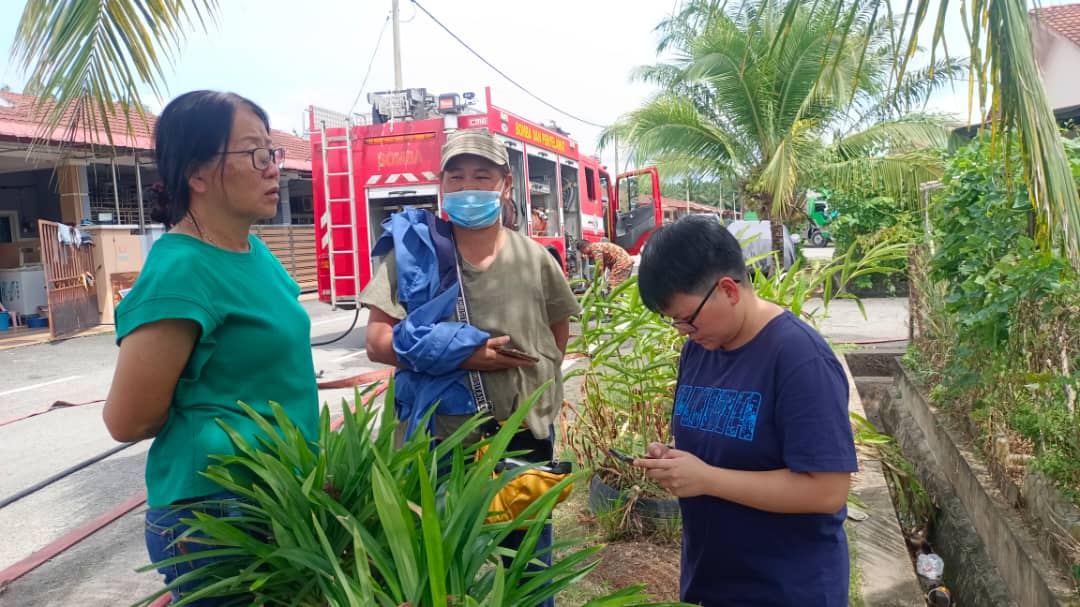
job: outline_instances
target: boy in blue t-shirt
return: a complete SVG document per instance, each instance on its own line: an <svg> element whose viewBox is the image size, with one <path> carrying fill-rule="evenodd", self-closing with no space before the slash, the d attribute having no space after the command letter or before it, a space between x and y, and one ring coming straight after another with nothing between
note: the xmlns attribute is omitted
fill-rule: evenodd
<svg viewBox="0 0 1080 607"><path fill-rule="evenodd" d="M639 287L644 302L689 337L682 351L672 422L675 447L652 443L647 457L633 462L680 499L683 522L681 570L681 600L707 606L739 606L846 607L849 571L848 551L843 523L851 473L858 470L848 412L848 383L840 363L821 336L787 310L757 297L748 278L739 243L719 222L689 216L656 231L647 244L639 267Z"/></svg>

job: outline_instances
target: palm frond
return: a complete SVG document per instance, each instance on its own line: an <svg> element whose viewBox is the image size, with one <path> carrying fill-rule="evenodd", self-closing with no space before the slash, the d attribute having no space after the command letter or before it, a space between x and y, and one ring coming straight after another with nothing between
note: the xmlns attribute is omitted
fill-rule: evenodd
<svg viewBox="0 0 1080 607"><path fill-rule="evenodd" d="M860 157L847 160L834 159L830 162L822 163L818 168L821 176L834 187L842 188L866 182L866 176L871 174L881 194L895 199L914 209L918 203L918 188L919 184L940 179L943 173L943 161L940 155L922 151L917 151L870 157Z"/></svg>
<svg viewBox="0 0 1080 607"><path fill-rule="evenodd" d="M897 152L924 149L942 149L946 147L951 131L946 125L946 117L932 114L911 114L901 118L879 122L860 132L845 136L835 141L831 146L840 160L847 160L859 157L875 156L888 152Z"/></svg>
<svg viewBox="0 0 1080 607"><path fill-rule="evenodd" d="M695 156L713 161L723 161L738 160L741 155L737 142L714 124L703 120L690 100L679 97L662 95L653 99L645 106L632 112L617 124L604 131L601 136L601 143L608 144L616 138L632 142L631 159L636 162L645 163L663 155Z"/></svg>
<svg viewBox="0 0 1080 607"><path fill-rule="evenodd" d="M1036 61L1028 7L1026 0L976 0L958 3L942 0L934 17L930 14L931 0L908 0L901 25L901 33L906 35L906 42L897 46L895 78L898 88L907 82L908 64L919 49L918 33L930 18L933 29L930 46L931 63L937 63L937 54L945 49L944 30L948 18L959 18L965 29L969 63L969 106L978 98L981 116L988 109L993 122L991 132L995 135L1007 128L1018 140L1031 202L1039 214L1037 240L1045 249L1061 251L1069 257L1074 266L1080 268L1080 200L1070 170L1054 115L1047 98ZM798 0L786 0L783 5L786 25L792 23L799 10L805 10L805 3ZM845 36L857 29L850 24L837 24ZM784 43L784 33L776 32L772 42L774 46ZM866 6L889 5L885 0L866 0ZM810 10L824 13L825 9L815 5ZM1006 138L994 137L995 143Z"/></svg>
<svg viewBox="0 0 1080 607"><path fill-rule="evenodd" d="M27 0L17 31L12 51L13 60L28 74L26 93L37 98L34 110L41 119L40 138L49 138L58 127L66 127L69 136L84 129L89 131L91 141L97 139L99 130L105 135L103 143L112 144L116 135L116 121L120 120L131 134L131 110L141 115L144 103L138 87L146 85L155 96L161 97L164 78L163 60L178 51L185 32L196 25L205 29L218 9L218 0L167 1L111 0L107 3L75 0Z"/></svg>

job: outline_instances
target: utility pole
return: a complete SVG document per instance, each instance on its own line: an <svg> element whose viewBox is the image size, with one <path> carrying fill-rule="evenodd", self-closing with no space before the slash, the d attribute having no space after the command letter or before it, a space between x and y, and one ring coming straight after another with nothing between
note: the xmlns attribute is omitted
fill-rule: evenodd
<svg viewBox="0 0 1080 607"><path fill-rule="evenodd" d="M399 4L399 0L392 0L392 24L393 44L394 66L394 90L403 90L400 37L399 19L400 15Z"/></svg>
<svg viewBox="0 0 1080 607"><path fill-rule="evenodd" d="M614 176L617 184L617 177L619 173L620 169L619 162L619 144L618 137L616 134L613 138L614 160L614 172L617 174Z"/></svg>

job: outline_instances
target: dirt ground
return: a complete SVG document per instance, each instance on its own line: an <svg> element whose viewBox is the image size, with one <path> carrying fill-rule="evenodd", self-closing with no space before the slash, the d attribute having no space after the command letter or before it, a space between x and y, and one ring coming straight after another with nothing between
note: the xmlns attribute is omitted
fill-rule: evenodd
<svg viewBox="0 0 1080 607"><path fill-rule="evenodd" d="M597 556L598 566L580 582L558 595L556 603L562 607L579 607L594 598L629 586L644 585L654 601L677 601L679 593L679 574L680 546L677 535L673 537L663 536L605 539L604 527L588 509L588 484L576 486L573 495L555 510L553 517L555 541L580 540L587 544L604 544Z"/></svg>
<svg viewBox="0 0 1080 607"><path fill-rule="evenodd" d="M677 601L679 597L679 546L671 544L657 544L647 540L638 541L617 541L607 544L601 553L602 561L589 576L600 581L605 585L613 589L642 584L646 585L646 590L656 601Z"/></svg>

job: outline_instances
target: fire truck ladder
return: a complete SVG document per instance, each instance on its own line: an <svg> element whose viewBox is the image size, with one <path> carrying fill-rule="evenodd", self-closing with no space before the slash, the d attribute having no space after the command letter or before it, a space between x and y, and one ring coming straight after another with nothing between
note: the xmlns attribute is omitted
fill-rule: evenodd
<svg viewBox="0 0 1080 607"><path fill-rule="evenodd" d="M322 121L320 125L324 188L326 198L326 211L321 220L329 237L327 242L330 276L331 309L337 309L340 298L338 294L335 254L347 253L352 255L354 290L353 304L359 306L360 283L356 208L353 149L352 143L354 139L351 119L345 122L346 136L327 136L326 122ZM331 198L330 177L348 177L348 198ZM346 172L331 172L328 160L331 151L344 150L346 154ZM335 248L334 232L339 229L348 229L349 237L349 248L339 250ZM349 225L334 224L335 205L348 205Z"/></svg>

